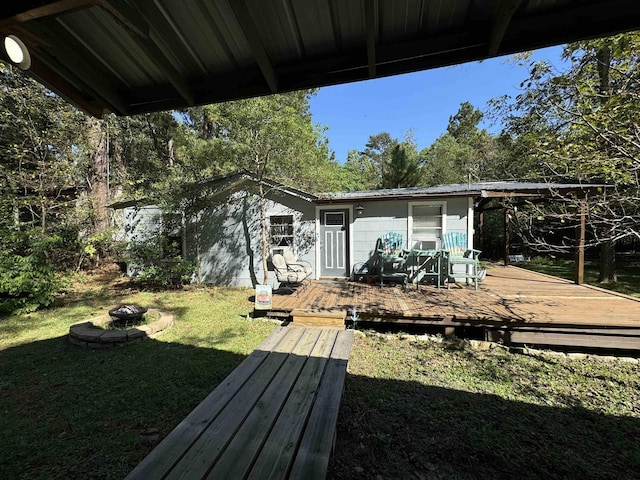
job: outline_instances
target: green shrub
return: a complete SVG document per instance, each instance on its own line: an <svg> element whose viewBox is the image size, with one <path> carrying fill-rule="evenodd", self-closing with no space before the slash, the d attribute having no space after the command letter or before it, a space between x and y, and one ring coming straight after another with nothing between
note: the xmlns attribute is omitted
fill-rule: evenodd
<svg viewBox="0 0 640 480"><path fill-rule="evenodd" d="M556 258L552 258L545 256L538 256L531 258L531 259L529 263L533 265L542 265L549 266L554 265L557 263L555 259Z"/></svg>
<svg viewBox="0 0 640 480"><path fill-rule="evenodd" d="M39 228L27 231L10 230L5 232L0 240L0 313L22 313L34 311L39 308L49 306L55 299L54 294L62 289L64 283L61 276L57 274L52 263L51 258L62 242L60 236L42 237Z"/></svg>
<svg viewBox="0 0 640 480"><path fill-rule="evenodd" d="M190 281L195 272L196 267L193 263L185 261L179 253L181 247L175 242L170 242L166 238L161 237L142 241L132 241L127 244L127 263L132 273L132 281L144 288L178 288Z"/></svg>

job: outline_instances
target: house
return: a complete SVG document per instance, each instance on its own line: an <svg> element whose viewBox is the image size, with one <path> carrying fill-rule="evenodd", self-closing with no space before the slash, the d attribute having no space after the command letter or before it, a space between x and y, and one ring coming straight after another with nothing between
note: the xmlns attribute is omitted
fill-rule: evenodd
<svg viewBox="0 0 640 480"><path fill-rule="evenodd" d="M571 191L593 187L589 185L553 185L542 183L490 182L346 192L313 195L271 180L262 180L269 256L290 249L301 259L314 265L313 278L347 278L355 264L366 261L372 256L376 241L382 234L393 231L402 234L407 249L439 249L445 232L459 232L467 235L468 248L473 248L474 228L474 210L478 203L488 198L521 195L525 196L548 195L550 191ZM163 235L176 240L184 257L198 265L196 281L207 283L250 287L262 282L263 276L258 180L249 173L239 173L214 179L202 185L197 200L184 205L179 213L165 213L157 206L128 202L111 206L122 210L127 240L140 240L151 235ZM270 273L268 283L275 284L275 275Z"/></svg>

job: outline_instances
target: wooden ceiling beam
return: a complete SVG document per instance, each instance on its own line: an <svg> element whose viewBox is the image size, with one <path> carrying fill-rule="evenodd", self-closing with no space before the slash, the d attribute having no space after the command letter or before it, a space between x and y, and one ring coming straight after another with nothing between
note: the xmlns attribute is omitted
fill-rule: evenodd
<svg viewBox="0 0 640 480"><path fill-rule="evenodd" d="M31 8L26 8L25 10L7 17L0 18L0 28L13 25L17 25L41 18L62 14L78 10L94 7L99 3L99 0L58 0L35 7Z"/></svg>
<svg viewBox="0 0 640 480"><path fill-rule="evenodd" d="M63 64L59 63L59 58L54 59L43 53L39 58L43 64L47 66L51 71L56 73L59 77L64 78L71 79L74 85L80 85L81 91L85 92L93 98L93 103L100 104L103 110L107 110L120 115L124 115L128 114L129 108L128 103L122 97L111 90L104 82L93 77L86 78L79 78L70 68L77 69L77 62L71 62Z"/></svg>
<svg viewBox="0 0 640 480"><path fill-rule="evenodd" d="M128 101L113 89L113 85L124 82L122 78L112 71L81 37L77 36L73 30L59 17L56 22L62 29L55 28L42 24L32 26L31 31L47 42L61 41L65 44L74 47L67 49L59 49L54 57L47 48L33 49L33 56L38 57L61 76L73 78L73 83L84 85L84 89L113 112L123 115L128 113Z"/></svg>
<svg viewBox="0 0 640 480"><path fill-rule="evenodd" d="M186 104L190 106L195 105L195 98L191 88L171 60L159 46L162 40L149 23L139 14L137 10L122 3L109 2L102 0L103 7L114 17L116 21L124 26L138 46L157 68L162 71L176 91L182 98Z"/></svg>
<svg viewBox="0 0 640 480"><path fill-rule="evenodd" d="M56 93L77 107L93 116L100 118L104 113L105 106L93 103L84 96L78 93L77 88L52 70L37 58L32 58L31 66L29 73L48 85Z"/></svg>
<svg viewBox="0 0 640 480"><path fill-rule="evenodd" d="M252 51L254 57L262 74L272 94L279 92L279 84L278 77L264 46L258 34L249 10L243 0L228 2L239 25Z"/></svg>
<svg viewBox="0 0 640 480"><path fill-rule="evenodd" d="M161 39L176 38L179 42L164 43L172 52L176 58L180 58L184 51L188 52L203 74L207 74L208 72L206 67L200 59L198 53L194 50L185 36L168 11L157 2L152 2L143 9L139 3L134 4L140 13L149 23L153 25L153 29ZM184 50L179 52L174 48L179 44ZM196 7L201 7L200 3L196 2Z"/></svg>
<svg viewBox="0 0 640 480"><path fill-rule="evenodd" d="M367 54L368 74L370 79L375 78L376 76L376 52L377 30L378 4L378 0L365 0L365 18L366 36Z"/></svg>
<svg viewBox="0 0 640 480"><path fill-rule="evenodd" d="M488 54L490 58L497 55L506 32L509 27L513 15L521 4L521 0L493 0L492 4L492 8L494 15L494 24L493 22L489 43Z"/></svg>

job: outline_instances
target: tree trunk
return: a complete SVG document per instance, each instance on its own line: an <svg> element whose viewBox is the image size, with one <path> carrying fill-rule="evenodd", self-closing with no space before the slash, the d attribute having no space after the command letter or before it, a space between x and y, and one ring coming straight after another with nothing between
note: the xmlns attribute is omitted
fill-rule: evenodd
<svg viewBox="0 0 640 480"><path fill-rule="evenodd" d="M108 180L109 160L107 143L107 135L104 129L104 123L99 120L90 120L89 141L90 152L89 166L90 170L89 177L90 182L89 197L94 213L94 227L96 234L105 231L109 226L109 219L107 206L109 202L109 189Z"/></svg>
<svg viewBox="0 0 640 480"><path fill-rule="evenodd" d="M615 240L607 240L601 246L599 272L598 282L604 284L611 283L615 283L617 280L615 265ZM604 104L608 102L610 97L610 73L611 51L608 46L603 46L596 52L597 68L599 77L601 97L600 102ZM612 157L611 147L605 144L604 149L608 157Z"/></svg>
<svg viewBox="0 0 640 480"><path fill-rule="evenodd" d="M599 274L598 282L604 284L617 282L617 279L615 263L615 241L608 241L601 244Z"/></svg>
<svg viewBox="0 0 640 480"><path fill-rule="evenodd" d="M259 215L261 231L262 257L263 279L263 285L267 284L269 279L268 264L267 260L269 253L268 237L266 217L265 207L264 188L261 180L259 186Z"/></svg>

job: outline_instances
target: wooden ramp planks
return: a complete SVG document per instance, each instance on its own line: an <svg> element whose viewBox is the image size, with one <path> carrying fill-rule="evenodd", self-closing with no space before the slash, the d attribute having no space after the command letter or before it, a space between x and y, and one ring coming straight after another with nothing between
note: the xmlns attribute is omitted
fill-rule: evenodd
<svg viewBox="0 0 640 480"><path fill-rule="evenodd" d="M313 465L309 478L324 478L331 448L324 437L326 432L313 427L319 423L334 434L348 357L353 339L353 331L343 331L312 329L290 329L279 327L208 396L130 473L127 479L284 478L303 478L290 474L300 453L308 457L308 442L320 450Z"/></svg>
<svg viewBox="0 0 640 480"><path fill-rule="evenodd" d="M300 326L305 328L310 327L330 328L344 330L345 328L346 311L334 309L330 310L314 310L316 309L306 310L298 309L291 312L292 322L290 326L296 327Z"/></svg>

